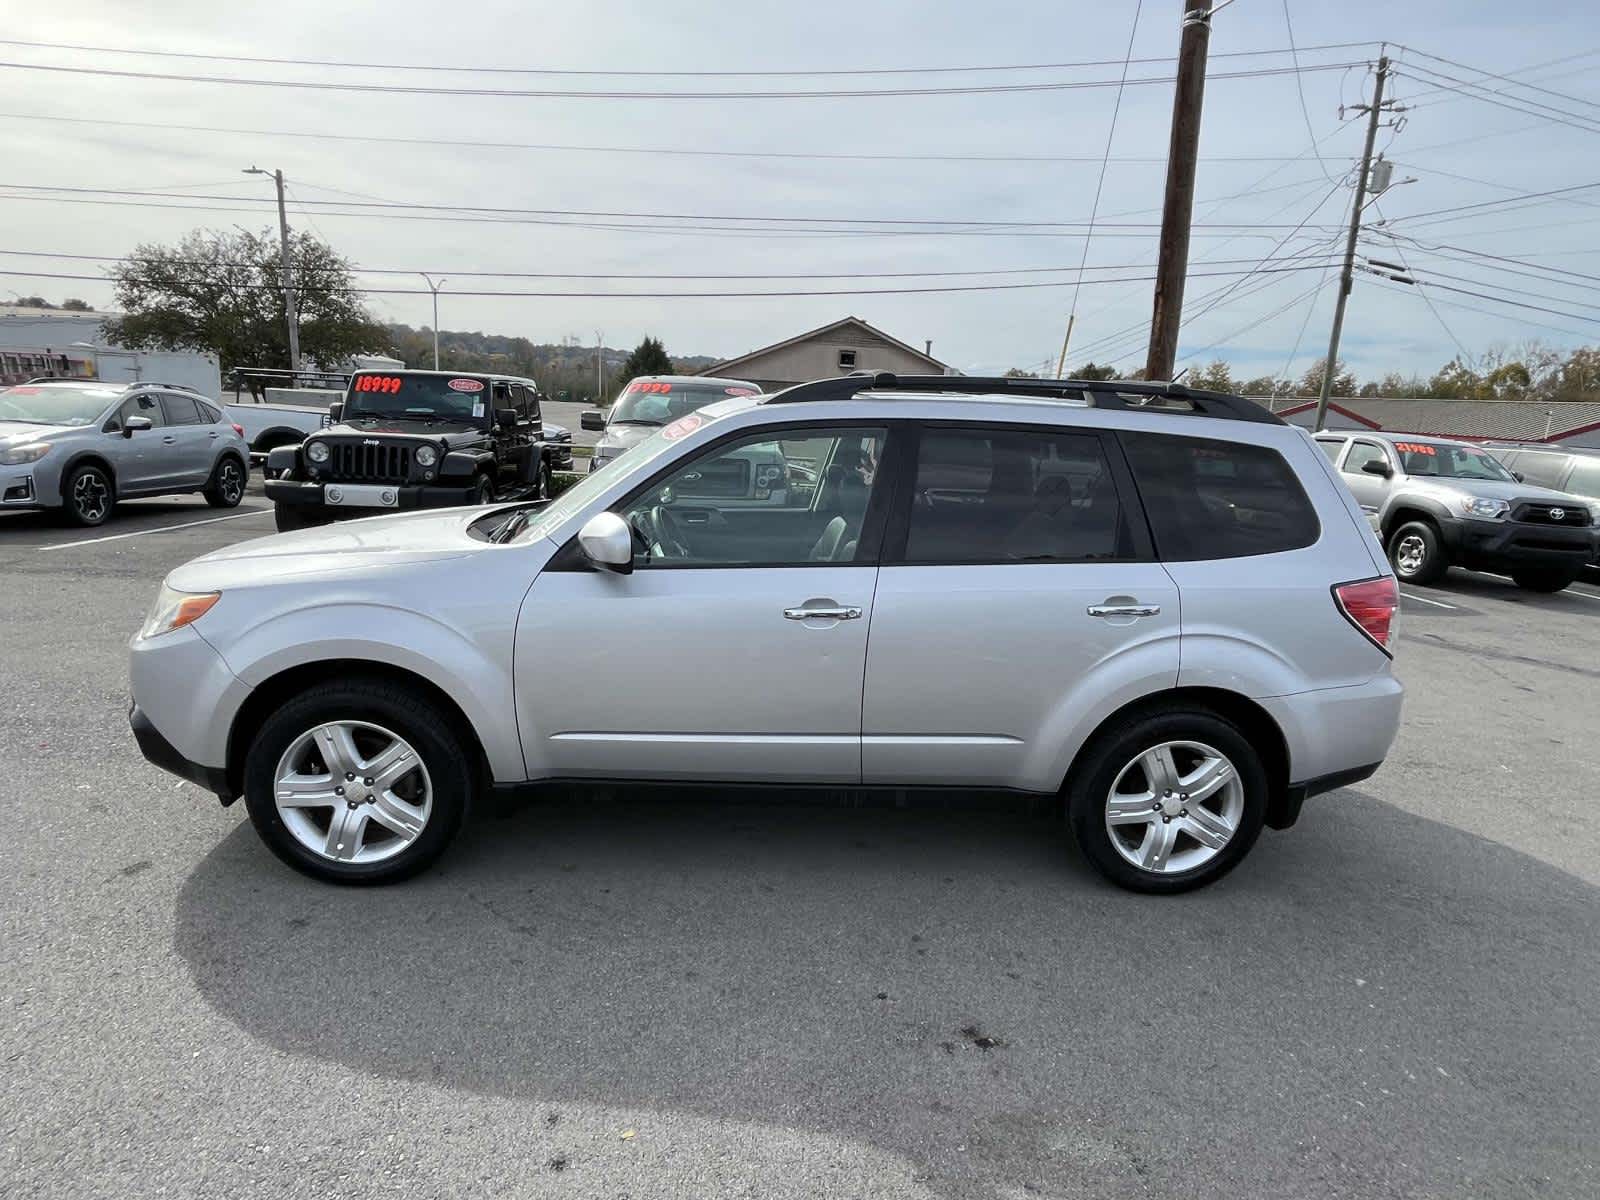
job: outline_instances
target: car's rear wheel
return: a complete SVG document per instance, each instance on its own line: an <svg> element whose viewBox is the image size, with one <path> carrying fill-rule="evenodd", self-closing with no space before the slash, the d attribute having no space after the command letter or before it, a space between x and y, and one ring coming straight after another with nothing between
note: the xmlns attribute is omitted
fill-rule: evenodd
<svg viewBox="0 0 1600 1200"><path fill-rule="evenodd" d="M479 505L487 505L495 502L495 488L491 479L485 475L480 475L476 482L472 504Z"/></svg>
<svg viewBox="0 0 1600 1200"><path fill-rule="evenodd" d="M537 482L537 490L534 498L540 500L549 500L553 495L554 488L553 481L553 475L549 462L545 461L540 464Z"/></svg>
<svg viewBox="0 0 1600 1200"><path fill-rule="evenodd" d="M252 823L271 850L282 860L309 875L332 882L360 884L392 882L412 875L436 861L456 834L477 785L470 750L445 713L425 696L389 681L359 678L314 686L283 705L266 721L247 754L244 772L245 796Z"/></svg>
<svg viewBox="0 0 1600 1200"><path fill-rule="evenodd" d="M237 506L242 500L245 489L245 471L239 460L230 455L221 459L215 466L211 477L202 493L208 504L213 507L228 508Z"/></svg>
<svg viewBox="0 0 1600 1200"><path fill-rule="evenodd" d="M110 515L115 503L114 487L108 474L100 467L89 463L75 468L66 478L63 489L63 512L70 522L81 526L92 527L102 525Z"/></svg>
<svg viewBox="0 0 1600 1200"><path fill-rule="evenodd" d="M1511 573L1512 580L1522 589L1540 593L1555 593L1563 590L1578 579L1578 574L1559 569L1529 569Z"/></svg>
<svg viewBox="0 0 1600 1200"><path fill-rule="evenodd" d="M1128 725L1104 732L1088 747L1068 783L1068 817L1077 841L1088 860L1111 881L1134 891L1174 894L1211 883L1233 868L1251 848L1263 825L1268 784L1265 768L1251 744L1234 725L1205 710L1165 710L1135 719Z"/></svg>
<svg viewBox="0 0 1600 1200"><path fill-rule="evenodd" d="M275 528L280 532L291 532L303 529L321 526L330 523L331 518L314 508L300 506L277 504L274 509Z"/></svg>
<svg viewBox="0 0 1600 1200"><path fill-rule="evenodd" d="M1405 523L1393 532L1388 543L1388 556L1398 578L1403 582L1424 585L1435 582L1447 572L1449 563L1437 531L1432 525L1419 521Z"/></svg>

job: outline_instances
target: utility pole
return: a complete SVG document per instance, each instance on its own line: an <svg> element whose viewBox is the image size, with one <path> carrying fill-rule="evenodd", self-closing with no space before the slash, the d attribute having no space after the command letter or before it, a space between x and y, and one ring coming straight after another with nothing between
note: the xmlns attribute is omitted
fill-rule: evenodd
<svg viewBox="0 0 1600 1200"><path fill-rule="evenodd" d="M442 277L436 284L427 273L418 272L424 279L432 293L433 311L432 331L433 335L433 369L437 371L440 366L438 303L439 292L448 279Z"/></svg>
<svg viewBox="0 0 1600 1200"><path fill-rule="evenodd" d="M1212 0L1185 0L1169 148L1169 158L1157 268L1152 321L1145 376L1149 380L1169 379L1175 355L1185 288L1199 139L1211 18L1214 9Z"/></svg>
<svg viewBox="0 0 1600 1200"><path fill-rule="evenodd" d="M1378 62L1372 103L1367 109L1368 123L1362 160L1358 175L1340 282L1320 393L1315 415L1314 430L1321 431L1325 426L1326 414L1337 367L1337 357L1347 303L1353 281L1354 261L1376 136L1383 107L1383 92L1389 68L1389 59L1383 55Z"/></svg>
<svg viewBox="0 0 1600 1200"><path fill-rule="evenodd" d="M281 169L269 172L253 166L242 173L257 175L270 175L275 180L279 220L282 281L291 373L297 377L300 369L299 343L295 293L293 285L289 232L286 214L284 178ZM291 386L296 382L292 377Z"/></svg>
<svg viewBox="0 0 1600 1200"><path fill-rule="evenodd" d="M596 334L596 402L598 406L604 407L603 360L603 333L597 329Z"/></svg>

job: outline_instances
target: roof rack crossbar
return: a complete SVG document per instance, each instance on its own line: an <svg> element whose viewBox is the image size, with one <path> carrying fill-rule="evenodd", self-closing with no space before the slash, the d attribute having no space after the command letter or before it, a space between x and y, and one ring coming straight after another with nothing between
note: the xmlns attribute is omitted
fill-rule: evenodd
<svg viewBox="0 0 1600 1200"><path fill-rule="evenodd" d="M1141 381L1052 380L1001 377L941 376L898 376L889 372L861 373L796 385L772 395L763 403L775 404L850 399L865 391L885 391L951 393L970 395L1014 395L1032 398L1085 400L1095 408L1138 411L1145 406L1128 398L1181 399L1191 406L1186 410L1151 406L1153 411L1264 423L1283 424L1282 419L1250 400L1230 394L1190 388L1176 383Z"/></svg>

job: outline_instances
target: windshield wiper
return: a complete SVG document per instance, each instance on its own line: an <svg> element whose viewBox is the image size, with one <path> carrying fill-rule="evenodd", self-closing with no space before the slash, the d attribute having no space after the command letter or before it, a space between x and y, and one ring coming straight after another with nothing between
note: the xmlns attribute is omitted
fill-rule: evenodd
<svg viewBox="0 0 1600 1200"><path fill-rule="evenodd" d="M614 419L609 423L621 425L635 425L657 427L664 424L663 421L632 418L621 418Z"/></svg>
<svg viewBox="0 0 1600 1200"><path fill-rule="evenodd" d="M508 542L524 529L529 523L529 511L525 509L518 509L487 539L493 544L502 544Z"/></svg>

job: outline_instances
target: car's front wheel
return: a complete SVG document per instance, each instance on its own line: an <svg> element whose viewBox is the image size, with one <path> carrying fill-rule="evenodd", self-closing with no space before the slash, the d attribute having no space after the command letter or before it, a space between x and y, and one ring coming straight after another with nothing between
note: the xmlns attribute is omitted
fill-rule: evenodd
<svg viewBox="0 0 1600 1200"><path fill-rule="evenodd" d="M1418 520L1401 526L1391 534L1388 546L1388 556L1398 578L1403 582L1424 585L1435 582L1445 574L1450 565L1437 530L1431 525Z"/></svg>
<svg viewBox="0 0 1600 1200"><path fill-rule="evenodd" d="M554 493L553 474L549 463L546 461L541 463L538 475L536 493L534 499L541 500L551 499Z"/></svg>
<svg viewBox="0 0 1600 1200"><path fill-rule="evenodd" d="M1555 593L1563 590L1578 579L1578 574L1559 569L1528 569L1512 573L1512 580L1522 589L1540 593Z"/></svg>
<svg viewBox="0 0 1600 1200"><path fill-rule="evenodd" d="M479 476L475 485L473 498L471 503L475 505L487 505L495 502L495 487L491 479L485 475Z"/></svg>
<svg viewBox="0 0 1600 1200"><path fill-rule="evenodd" d="M1150 714L1101 735L1087 748L1068 785L1068 815L1076 840L1089 861L1110 880L1133 891L1178 893L1210 883L1236 866L1256 840L1264 821L1268 781L1260 757L1237 727L1211 712L1170 710Z"/></svg>
<svg viewBox="0 0 1600 1200"><path fill-rule="evenodd" d="M380 678L357 679L314 686L280 707L265 722L247 754L244 772L246 807L259 834L276 856L304 873L328 881L353 884L385 883L409 877L437 860L456 834L477 786L472 754L446 714L424 695Z"/></svg>
<svg viewBox="0 0 1600 1200"><path fill-rule="evenodd" d="M63 487L64 513L70 522L82 526L91 527L103 524L110 514L115 503L114 485L105 471L98 466L87 464L73 470L66 479Z"/></svg>

